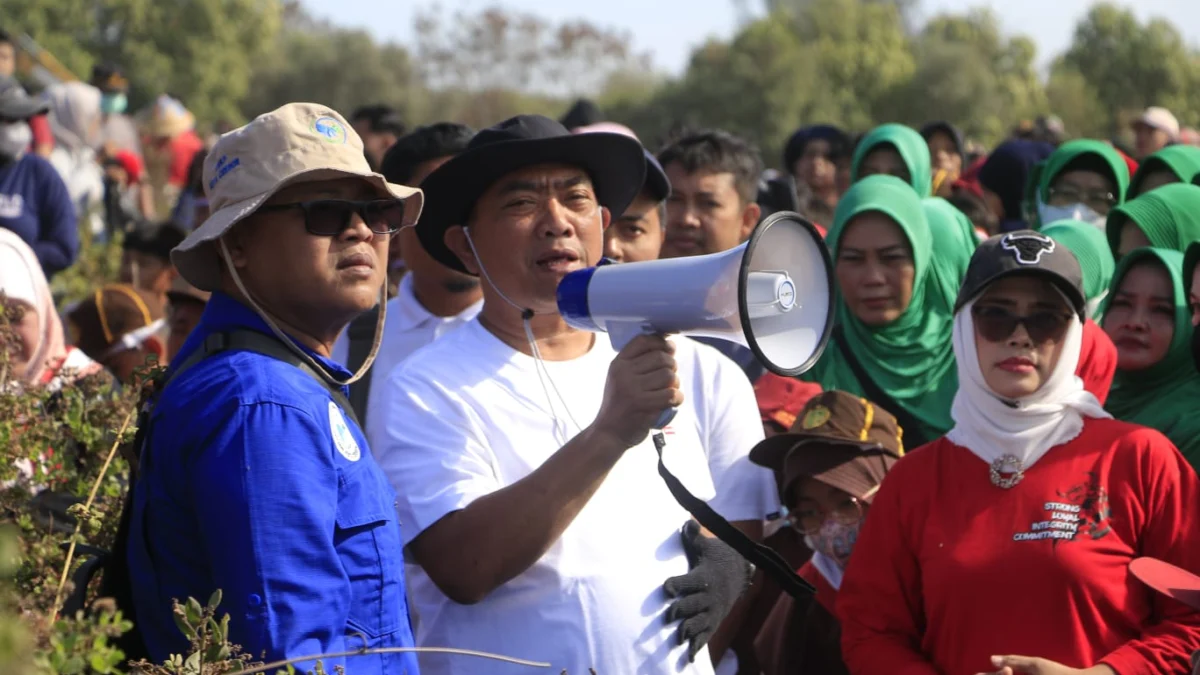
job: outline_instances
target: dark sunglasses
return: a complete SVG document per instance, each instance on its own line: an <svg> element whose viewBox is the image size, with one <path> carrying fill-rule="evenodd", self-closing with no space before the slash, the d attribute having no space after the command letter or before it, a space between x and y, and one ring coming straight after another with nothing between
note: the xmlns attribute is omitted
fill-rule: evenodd
<svg viewBox="0 0 1200 675"><path fill-rule="evenodd" d="M1001 307L991 306L975 306L972 313L975 325L980 335L987 341L997 343L1004 341L1013 335L1019 325L1023 325L1032 342L1039 345L1049 342L1058 342L1065 336L1071 316L1051 311L1039 311L1026 316L1017 315Z"/></svg>
<svg viewBox="0 0 1200 675"><path fill-rule="evenodd" d="M391 236L404 226L405 201L397 199L383 199L363 201L339 200L330 199L264 206L259 207L259 211L278 211L299 209L303 212L306 231L312 235L334 237L338 236L351 226L353 214L358 214L373 233Z"/></svg>

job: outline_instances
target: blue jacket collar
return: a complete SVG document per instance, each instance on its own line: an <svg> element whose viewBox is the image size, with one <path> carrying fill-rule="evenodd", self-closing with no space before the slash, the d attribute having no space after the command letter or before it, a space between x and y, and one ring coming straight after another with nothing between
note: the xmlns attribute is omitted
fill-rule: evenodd
<svg viewBox="0 0 1200 675"><path fill-rule="evenodd" d="M195 350L200 347L205 339L211 334L241 329L251 330L271 336L275 335L263 319L252 309L230 295L218 291L213 293L208 302L200 321L187 339L172 363L182 363ZM337 379L346 379L352 374L342 365L313 351L306 346L293 339L293 343L313 358Z"/></svg>

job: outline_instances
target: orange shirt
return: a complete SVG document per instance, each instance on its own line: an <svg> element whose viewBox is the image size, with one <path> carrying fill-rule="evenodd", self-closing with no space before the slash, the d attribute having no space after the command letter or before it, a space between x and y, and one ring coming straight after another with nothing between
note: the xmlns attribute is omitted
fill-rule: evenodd
<svg viewBox="0 0 1200 675"><path fill-rule="evenodd" d="M1200 482L1178 451L1157 431L1113 420L1088 419L1078 438L1054 449L1029 469L1019 484L1008 491L990 484L988 465L966 449L942 438L907 455L892 468L873 502L838 595L838 615L842 622L844 655L852 675L966 675L993 671L990 656L1012 654L1045 658L1079 669L1105 662L1121 675L1153 675L1190 672L1189 654L1200 647L1200 613L1151 591L1127 572L1134 556L1154 556L1200 573Z"/></svg>

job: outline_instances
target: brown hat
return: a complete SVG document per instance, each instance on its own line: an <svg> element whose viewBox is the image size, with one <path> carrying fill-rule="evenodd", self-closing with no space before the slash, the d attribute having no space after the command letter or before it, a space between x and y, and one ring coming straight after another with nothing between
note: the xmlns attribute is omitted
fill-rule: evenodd
<svg viewBox="0 0 1200 675"><path fill-rule="evenodd" d="M77 347L94 360L101 360L113 346L129 335L148 336L158 330L161 325L162 312L160 307L148 293L125 284L111 284L98 289L67 312L67 319L70 343Z"/></svg>
<svg viewBox="0 0 1200 675"><path fill-rule="evenodd" d="M171 288L167 291L166 295L169 303L175 303L191 301L206 304L211 297L211 293L206 291L202 291L191 284L181 276L176 276L172 282Z"/></svg>
<svg viewBox="0 0 1200 675"><path fill-rule="evenodd" d="M867 400L846 392L834 390L821 393L809 400L788 432L764 440L754 447L749 455L752 462L775 470L781 497L785 497L788 490L796 480L802 477L812 477L869 503L887 471L903 455L902 432L894 417L885 410Z"/></svg>

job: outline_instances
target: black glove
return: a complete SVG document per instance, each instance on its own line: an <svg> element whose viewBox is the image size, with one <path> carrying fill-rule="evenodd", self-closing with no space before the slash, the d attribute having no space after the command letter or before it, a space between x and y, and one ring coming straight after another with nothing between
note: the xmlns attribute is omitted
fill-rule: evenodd
<svg viewBox="0 0 1200 675"><path fill-rule="evenodd" d="M750 582L754 567L732 548L718 539L702 535L699 523L690 520L682 530L683 545L689 562L690 570L687 574L670 578L663 586L668 597L677 598L668 609L665 620L669 623L681 621L677 633L678 644L689 641L688 658L693 662L696 655L707 643Z"/></svg>

